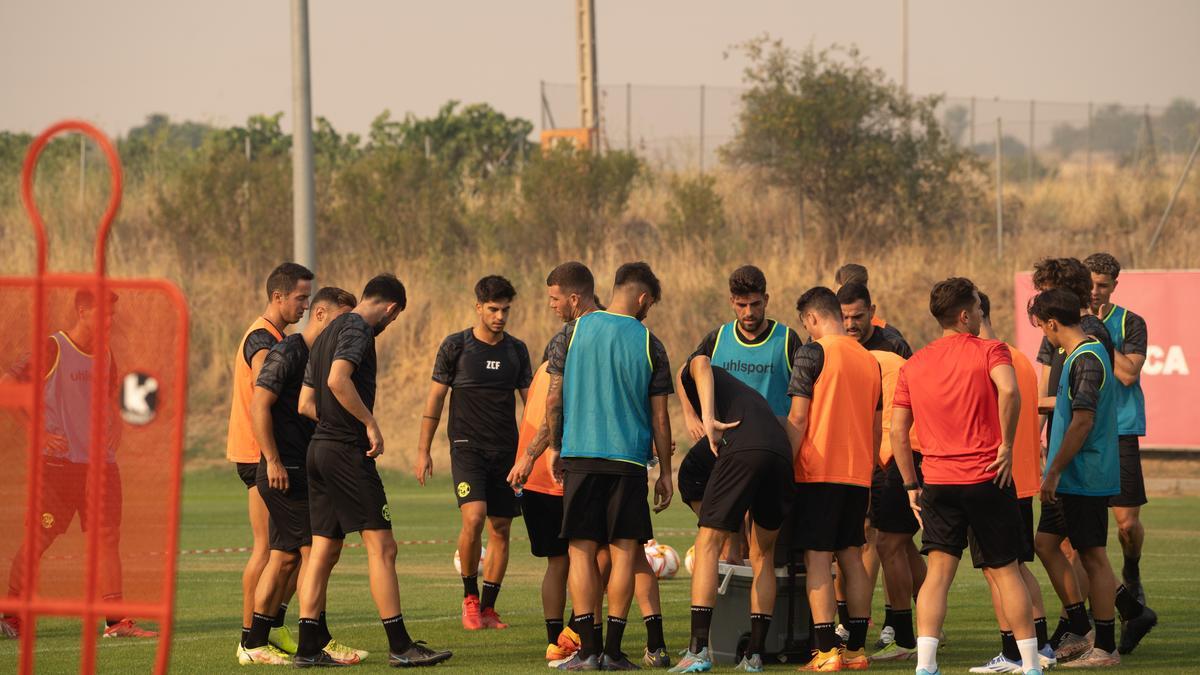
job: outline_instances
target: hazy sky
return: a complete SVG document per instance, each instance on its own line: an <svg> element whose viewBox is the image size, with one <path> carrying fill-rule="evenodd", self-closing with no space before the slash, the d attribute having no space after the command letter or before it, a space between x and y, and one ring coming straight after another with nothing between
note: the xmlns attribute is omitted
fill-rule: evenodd
<svg viewBox="0 0 1200 675"><path fill-rule="evenodd" d="M89 118L111 133L123 133L154 111L176 117L233 125L255 113L290 112L290 3L286 0L109 0L3 0L0 6L0 129L35 131L64 116ZM572 82L576 72L573 0L439 0L426 2L370 0L313 0L310 4L314 114L327 116L339 130L363 131L379 111L430 113L448 99L489 102L504 112L538 121L538 81ZM1179 95L1199 100L1200 2L1193 0L1082 1L978 0L910 0L910 83L914 92L1062 101L1114 101L1160 105ZM900 0L596 0L600 82L607 83L738 85L744 60L722 56L730 45L767 31L795 46L856 43L871 63L900 78Z"/></svg>

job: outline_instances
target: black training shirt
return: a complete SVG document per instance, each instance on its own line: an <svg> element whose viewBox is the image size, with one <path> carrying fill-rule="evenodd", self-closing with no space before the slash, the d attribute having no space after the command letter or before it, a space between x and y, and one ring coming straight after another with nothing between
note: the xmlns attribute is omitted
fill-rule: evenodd
<svg viewBox="0 0 1200 675"><path fill-rule="evenodd" d="M1147 325L1143 317L1131 311L1126 310L1124 326L1124 339L1121 352L1126 355L1146 355L1148 343L1148 336Z"/></svg>
<svg viewBox="0 0 1200 675"><path fill-rule="evenodd" d="M715 414L717 421L728 423L740 421L739 426L723 433L727 444L717 450L722 455L748 450L763 450L772 452L792 462L792 454L786 432L767 402L759 393L721 367L712 366L715 404ZM697 387L689 368L684 369L681 379L683 390L680 395L686 395L697 412L702 411Z"/></svg>
<svg viewBox="0 0 1200 675"><path fill-rule="evenodd" d="M889 325L884 327L873 326L872 334L866 341L862 343L863 347L869 351L885 351L894 353L906 359L911 358L913 352L910 346L899 331Z"/></svg>
<svg viewBox="0 0 1200 675"><path fill-rule="evenodd" d="M515 452L518 438L514 391L528 388L532 380L529 352L521 340L506 334L493 346L476 338L472 328L446 336L437 352L432 375L433 381L451 387L448 435L452 447L464 447Z"/></svg>
<svg viewBox="0 0 1200 675"><path fill-rule="evenodd" d="M351 381L367 409L372 412L375 400L377 367L374 329L366 323L362 316L354 312L349 312L334 319L313 344L305 372L304 385L314 388L319 421L312 439L334 441L366 449L370 447L365 426L339 403L327 384L332 365L335 360L345 360L354 365Z"/></svg>
<svg viewBox="0 0 1200 675"><path fill-rule="evenodd" d="M247 335L242 346L242 355L247 365L251 365L252 359L254 355L263 350L269 350L278 343L274 335L264 328L258 328Z"/></svg>
<svg viewBox="0 0 1200 675"><path fill-rule="evenodd" d="M1043 338L1037 357L1038 363L1051 366L1049 377L1047 384L1047 396L1053 396L1057 393L1062 370L1066 357L1064 351L1052 347L1047 337ZM1103 322L1097 317L1087 313L1081 317L1080 326L1084 333L1097 339L1104 347L1109 356L1111 364L1114 354L1114 349L1110 334Z"/></svg>
<svg viewBox="0 0 1200 675"><path fill-rule="evenodd" d="M1069 376L1069 382L1072 410L1087 410L1095 412L1097 408L1101 389L1105 378L1105 373L1103 365L1098 358L1089 352L1078 356L1074 359Z"/></svg>
<svg viewBox="0 0 1200 675"><path fill-rule="evenodd" d="M269 350L255 385L276 394L277 399L271 408L273 433L280 459L288 470L306 467L307 448L316 426L314 421L298 413L299 396L309 355L309 349L300 333L289 335Z"/></svg>

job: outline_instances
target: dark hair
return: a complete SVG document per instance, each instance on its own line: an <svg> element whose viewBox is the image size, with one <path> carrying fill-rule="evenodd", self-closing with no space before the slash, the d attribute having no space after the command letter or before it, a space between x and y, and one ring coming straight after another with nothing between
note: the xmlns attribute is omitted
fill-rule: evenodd
<svg viewBox="0 0 1200 675"><path fill-rule="evenodd" d="M546 286L557 286L565 291L583 296L594 295L594 277L589 268L580 262L570 261L557 266L547 275Z"/></svg>
<svg viewBox="0 0 1200 675"><path fill-rule="evenodd" d="M813 312L819 315L835 318L840 321L842 316L840 304L837 295L827 287L820 286L809 289L798 298L796 305L797 312L802 315L806 312Z"/></svg>
<svg viewBox="0 0 1200 675"><path fill-rule="evenodd" d="M310 300L310 305L314 306L323 303L339 307L348 307L353 308L358 304L357 300L353 294L340 288L327 286L320 289L314 294Z"/></svg>
<svg viewBox="0 0 1200 675"><path fill-rule="evenodd" d="M1048 290L1052 288L1061 288L1075 293L1079 298L1081 306L1089 306L1091 298L1092 282L1089 270L1082 262L1075 258L1044 258L1035 263L1033 275L1033 283L1036 289L1040 291Z"/></svg>
<svg viewBox="0 0 1200 675"><path fill-rule="evenodd" d="M1111 254L1100 252L1088 256L1083 263L1091 273L1109 275L1114 281L1118 278L1121 268L1119 261Z"/></svg>
<svg viewBox="0 0 1200 675"><path fill-rule="evenodd" d="M766 294L767 282L764 274L758 267L751 265L745 265L736 269L729 277L729 291L732 296L744 296L757 293Z"/></svg>
<svg viewBox="0 0 1200 675"><path fill-rule="evenodd" d="M95 294L90 289L78 289L74 296L74 305L77 310L87 308L91 308L95 306ZM117 303L118 297L115 292L109 291L109 298L110 305Z"/></svg>
<svg viewBox="0 0 1200 675"><path fill-rule="evenodd" d="M1078 325L1081 321L1080 311L1082 306L1075 294L1065 289L1055 288L1040 293L1031 299L1027 308L1029 316L1036 318L1043 322L1052 319L1063 325L1071 326Z"/></svg>
<svg viewBox="0 0 1200 675"><path fill-rule="evenodd" d="M844 285L856 282L865 286L869 282L867 267L856 263L847 263L838 269L835 274L835 282L840 285Z"/></svg>
<svg viewBox="0 0 1200 675"><path fill-rule="evenodd" d="M648 263L642 262L632 262L621 265L616 272L614 286L621 287L631 284L637 284L643 287L648 291L655 302L661 301L661 287L660 282L651 269Z"/></svg>
<svg viewBox="0 0 1200 675"><path fill-rule="evenodd" d="M953 277L937 283L930 292L929 311L942 327L950 327L956 323L959 315L963 311L972 308L976 300L977 287L970 279L959 277Z"/></svg>
<svg viewBox="0 0 1200 675"><path fill-rule="evenodd" d="M841 286L836 294L838 302L842 305L850 305L860 300L869 308L872 303L870 293L866 285L858 282L851 282Z"/></svg>
<svg viewBox="0 0 1200 675"><path fill-rule="evenodd" d="M480 279L475 286L475 297L479 303L483 303L500 300L511 300L516 296L516 291L512 284L504 277L497 275L489 275Z"/></svg>
<svg viewBox="0 0 1200 675"><path fill-rule="evenodd" d="M369 281L364 288L362 295L363 300L376 299L397 303L402 311L406 308L406 293L404 285L394 274L384 273L376 276Z"/></svg>
<svg viewBox="0 0 1200 675"><path fill-rule="evenodd" d="M290 262L284 262L278 266L269 274L266 284L266 289L268 301L272 298L273 293L277 291L286 296L295 289L299 281L304 280L310 281L314 279L314 275L312 271L302 265Z"/></svg>
<svg viewBox="0 0 1200 675"><path fill-rule="evenodd" d="M991 311L990 299L984 292L976 290L980 299L981 312L984 320L990 321Z"/></svg>

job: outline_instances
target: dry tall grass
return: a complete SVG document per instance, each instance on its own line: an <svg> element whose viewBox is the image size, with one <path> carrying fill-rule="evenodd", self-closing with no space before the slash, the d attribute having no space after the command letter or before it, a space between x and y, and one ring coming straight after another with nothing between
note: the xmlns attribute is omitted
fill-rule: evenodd
<svg viewBox="0 0 1200 675"><path fill-rule="evenodd" d="M496 250L466 254L449 262L400 258L365 243L321 259L319 281L358 292L366 279L380 270L356 260L383 260L409 287L410 309L380 338L381 378L377 412L389 447L384 464L408 466L416 443L420 408L427 390L433 354L442 337L473 322L472 284L482 274L499 273L509 277L520 291L509 330L526 341L535 360L558 325L544 304L544 276L551 266L565 259L581 259L593 267L603 299L618 264L636 259L649 261L664 283L664 299L647 320L678 365L710 327L729 319L726 280L731 268L750 261L766 271L773 299L770 315L794 324L793 299L812 284L832 284L832 272L842 261L827 258L823 248L797 234L801 211L785 193L760 188L751 175L721 172L717 181L727 224L721 236L665 237L656 225L667 217L669 197L664 180L642 181L631 199L617 234L584 250ZM934 336L936 329L927 312L928 291L933 282L952 275L970 276L993 297L998 328L1004 336L1012 333L1012 275L1043 255L1084 255L1101 249L1113 252L1129 267L1176 268L1200 266L1200 176L1191 177L1155 254L1147 257L1143 252L1181 167L1173 165L1151 179L1109 168L1086 182L1078 172L1061 171L1058 177L1030 186L1013 186L1007 190L1005 255L996 255L994 223L984 219L958 233L896 245L863 244L846 256L869 267L880 314L902 329L916 348ZM230 362L243 329L263 309L265 269L249 269L235 261L207 260L205 251L182 249L172 239L170 223L154 223L154 188L148 186L128 192L110 244L110 272L117 276L162 276L176 282L189 297L193 324L188 457L193 465L222 459L229 401ZM53 269L88 269L94 225L88 220L100 212L106 187L93 185L81 210L77 194L78 178L69 172L46 177L38 189L50 230ZM0 269L5 274L28 274L33 268L33 243L25 216L14 198L0 202ZM290 240L246 244L267 247L280 261L290 256ZM448 470L444 435L435 447L439 471Z"/></svg>

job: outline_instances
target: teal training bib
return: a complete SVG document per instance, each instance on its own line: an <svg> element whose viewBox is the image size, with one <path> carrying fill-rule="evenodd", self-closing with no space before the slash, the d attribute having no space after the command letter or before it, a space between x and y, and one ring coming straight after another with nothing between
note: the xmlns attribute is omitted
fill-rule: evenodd
<svg viewBox="0 0 1200 675"><path fill-rule="evenodd" d="M1139 378L1131 387L1117 381L1118 406L1117 421L1119 435L1145 436L1146 431L1145 401ZM1128 312L1126 308L1114 305L1103 321L1111 337L1115 352L1122 353L1125 340L1125 328Z"/></svg>
<svg viewBox="0 0 1200 675"><path fill-rule="evenodd" d="M756 344L748 344L742 341L737 331L735 321L722 326L719 331L712 358L712 364L722 368L761 394L767 401L776 416L786 416L790 409L790 399L787 393L791 374L791 365L788 360L788 342L790 331L788 327L776 322L765 340Z"/></svg>
<svg viewBox="0 0 1200 675"><path fill-rule="evenodd" d="M1077 358L1097 358L1104 367L1104 379L1100 389L1093 426L1082 447L1062 473L1057 491L1064 494L1088 496L1112 496L1120 493L1120 478L1116 413L1117 399L1116 382L1106 350L1100 342L1093 339L1080 345L1065 359L1059 381L1046 466L1050 466L1057 455L1072 418L1070 379L1070 369Z"/></svg>

